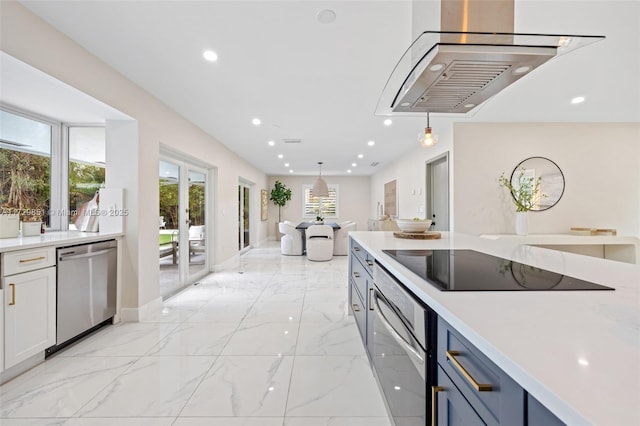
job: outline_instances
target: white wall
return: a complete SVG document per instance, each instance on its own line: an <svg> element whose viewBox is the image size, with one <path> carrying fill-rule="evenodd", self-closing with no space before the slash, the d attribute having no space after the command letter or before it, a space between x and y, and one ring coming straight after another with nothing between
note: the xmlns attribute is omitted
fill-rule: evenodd
<svg viewBox="0 0 640 426"><path fill-rule="evenodd" d="M368 176L363 177L353 176L322 176L328 184L338 184L338 218L327 218L327 221L340 222L349 220L356 222L358 230L366 230L369 217L369 207L371 203L370 194L370 180ZM269 181L269 194L276 180L279 180L292 190L292 199L281 210L281 219L296 222L307 220L302 218L303 200L302 185L313 185L317 176L270 176ZM278 208L273 202L269 201L268 223L270 236L275 237L276 224L278 219Z"/></svg>
<svg viewBox="0 0 640 426"><path fill-rule="evenodd" d="M384 202L384 184L392 180L397 180L398 207L398 218L424 217L426 205L426 193L425 189L426 177L426 163L448 151L450 152L449 162L451 171L453 165L452 138L452 128L450 124L442 124L432 118L430 124L438 138L438 142L435 146L428 148L421 148L416 137L416 147L397 160L387 165L381 164L382 169L371 177L371 196L370 217L376 217L376 207L378 202ZM450 204L450 224L454 223L451 219L452 209ZM416 135L419 131L425 129L416 129ZM415 189L416 195L412 194Z"/></svg>
<svg viewBox="0 0 640 426"><path fill-rule="evenodd" d="M126 239L136 240L137 244L126 244L123 255L131 266L123 270L123 308L136 308L159 298L157 244L158 240L158 165L160 144L197 158L215 168L216 180L212 189L214 200L213 220L215 225L214 262L220 263L238 254L238 216L237 187L240 176L263 187L268 185L267 176L233 153L216 140L121 75L87 51L16 2L2 1L0 5L0 29L1 49L8 54L97 99L121 111L137 121L138 143L124 148L131 152L131 158L138 158L137 167L121 167L120 172L127 175L119 181L124 182L125 193L137 198L129 204L139 209L126 219ZM258 242L267 238L267 222L260 222L258 215L256 237ZM260 191L255 191L253 205L260 205Z"/></svg>
<svg viewBox="0 0 640 426"><path fill-rule="evenodd" d="M371 204L369 214L373 217L376 213L376 203L383 200L383 183L398 179L399 217L413 217L426 202L425 197L411 195L411 189L422 187L424 195L425 163L446 151L450 151L451 230L471 234L494 233L514 233L515 211L504 189L498 186L497 179L502 171L509 174L520 161L531 156L544 156L556 162L564 172L566 181L565 192L558 205L544 212L530 213L529 233L566 233L571 226L610 228L617 228L619 235L640 236L640 123L455 123L453 129L447 129L443 124L431 124L440 136L439 144L432 148L415 148L371 177Z"/></svg>
<svg viewBox="0 0 640 426"><path fill-rule="evenodd" d="M529 233L567 233L570 227L616 228L619 235L640 236L640 123L457 123L454 128L455 139L454 196L454 218L456 231L473 234L494 233L514 233L515 209L506 190L498 185L497 180L502 171L509 176L519 162L531 156L547 157L558 164L565 177L565 192L557 205L547 211L529 213Z"/></svg>

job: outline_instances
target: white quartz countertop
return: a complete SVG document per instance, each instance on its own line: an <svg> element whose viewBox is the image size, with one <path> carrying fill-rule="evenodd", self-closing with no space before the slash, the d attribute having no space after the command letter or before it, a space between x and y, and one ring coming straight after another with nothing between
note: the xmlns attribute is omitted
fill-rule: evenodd
<svg viewBox="0 0 640 426"><path fill-rule="evenodd" d="M567 424L622 425L640 425L640 266L524 245L516 239L503 238L493 239L444 232L441 240L411 240L394 238L392 232L351 232L352 236L401 282L462 334L539 401ZM382 249L430 249L471 249L615 288L615 291L528 291L448 292L440 291L383 253Z"/></svg>
<svg viewBox="0 0 640 426"><path fill-rule="evenodd" d="M0 252L5 252L33 248L49 246L61 246L88 243L121 237L123 233L93 233L74 231L53 231L35 236L12 238L8 238L0 239Z"/></svg>

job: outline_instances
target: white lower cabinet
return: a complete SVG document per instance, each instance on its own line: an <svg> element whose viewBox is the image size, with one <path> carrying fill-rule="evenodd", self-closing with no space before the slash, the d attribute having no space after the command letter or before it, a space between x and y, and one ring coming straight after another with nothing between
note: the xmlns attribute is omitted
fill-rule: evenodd
<svg viewBox="0 0 640 426"><path fill-rule="evenodd" d="M3 290L4 289L0 288L0 344L0 372L4 371L4 305Z"/></svg>
<svg viewBox="0 0 640 426"><path fill-rule="evenodd" d="M4 369L7 369L21 362L55 344L56 338L56 268L54 266L1 278L4 295Z"/></svg>

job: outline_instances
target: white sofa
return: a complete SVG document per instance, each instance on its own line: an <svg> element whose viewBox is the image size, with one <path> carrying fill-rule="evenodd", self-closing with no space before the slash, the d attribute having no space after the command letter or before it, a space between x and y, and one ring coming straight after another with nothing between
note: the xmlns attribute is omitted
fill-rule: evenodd
<svg viewBox="0 0 640 426"><path fill-rule="evenodd" d="M281 253L284 255L303 255L303 244L302 231L297 229L295 223L287 221L279 222L279 232L283 235L281 239Z"/></svg>
<svg viewBox="0 0 640 426"><path fill-rule="evenodd" d="M326 261L331 260L333 252L333 244L334 232L332 227L328 225L312 225L306 229L306 254L308 259L312 261Z"/></svg>
<svg viewBox="0 0 640 426"><path fill-rule="evenodd" d="M334 241L333 254L334 256L341 255L348 255L349 251L349 240L348 233L352 231L356 231L357 225L354 221L346 221L345 222L339 223L340 229L336 230L334 234Z"/></svg>

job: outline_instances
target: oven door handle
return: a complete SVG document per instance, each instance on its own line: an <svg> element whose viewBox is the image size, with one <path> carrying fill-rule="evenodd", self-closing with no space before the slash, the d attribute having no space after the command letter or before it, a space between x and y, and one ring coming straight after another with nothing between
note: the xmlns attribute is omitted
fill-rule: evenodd
<svg viewBox="0 0 640 426"><path fill-rule="evenodd" d="M380 316L380 320L385 327L394 338L405 350L408 354L412 355L419 364L424 364L425 360L418 350L416 350L413 344L405 339L401 334L397 332L393 326L386 317L383 312L378 302L380 299L391 310L393 309L388 305L384 299L380 298L380 293L374 289L373 296L373 300L375 309Z"/></svg>

